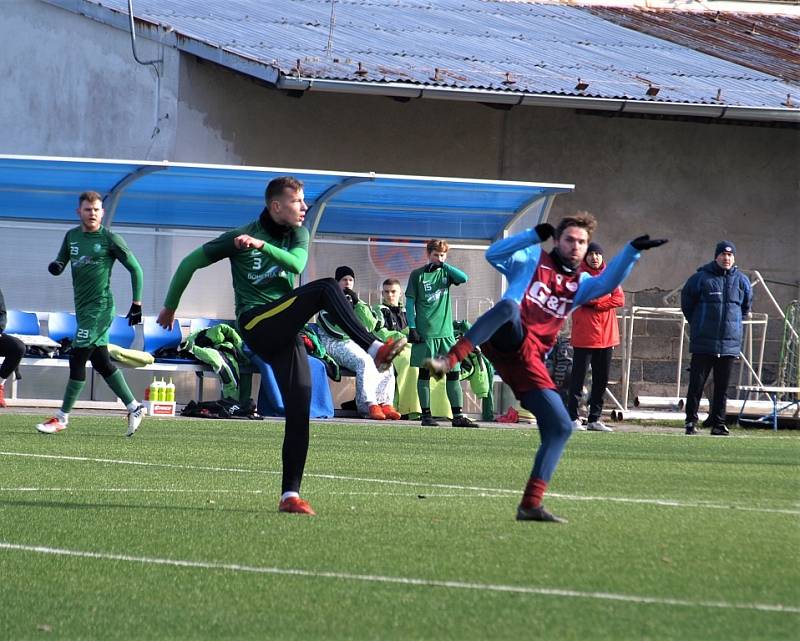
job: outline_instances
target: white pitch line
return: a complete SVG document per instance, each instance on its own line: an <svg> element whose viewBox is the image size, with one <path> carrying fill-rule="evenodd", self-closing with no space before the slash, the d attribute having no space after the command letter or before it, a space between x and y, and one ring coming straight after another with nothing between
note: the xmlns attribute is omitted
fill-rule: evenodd
<svg viewBox="0 0 800 641"><path fill-rule="evenodd" d="M800 509L768 508L714 503L703 501L682 501L670 499L640 498L631 497L587 496L550 492L548 496L565 500L584 501L600 501L649 505L664 507L735 510L739 511L784 514L800 517ZM70 456L0 451L0 456L14 456L112 464L159 467L200 471L232 472L237 473L279 475L278 471L162 463ZM430 488L507 495L518 495L519 490L414 481L328 474L306 473L304 477L339 481L358 482L419 488Z"/></svg>
<svg viewBox="0 0 800 641"><path fill-rule="evenodd" d="M11 543L0 541L0 549L63 556L143 564L249 573L294 576L364 582L483 591L613 601L652 605L739 610L800 614L800 607L758 603L738 603L719 601L701 601L601 592L594 592L530 586L510 585L378 575L366 575L341 572L308 570L293 568L264 567L234 564L124 555L120 554L74 550Z"/></svg>
<svg viewBox="0 0 800 641"><path fill-rule="evenodd" d="M208 466L202 466L178 464L145 462L141 461L124 460L74 456L41 454L35 453L12 452L0 451L0 456L12 456L58 460L64 460L82 462L93 462L97 463L153 467L158 467L176 469L185 469L201 471L226 472L261 474L280 475L280 472L268 470L256 470L244 468L232 468Z"/></svg>

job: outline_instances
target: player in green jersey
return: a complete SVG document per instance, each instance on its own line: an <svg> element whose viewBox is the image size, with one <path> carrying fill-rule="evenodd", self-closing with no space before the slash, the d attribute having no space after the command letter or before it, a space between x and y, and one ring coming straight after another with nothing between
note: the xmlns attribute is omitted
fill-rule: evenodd
<svg viewBox="0 0 800 641"><path fill-rule="evenodd" d="M226 233L194 250L182 261L172 279L164 306L157 319L163 328L171 328L181 296L195 271L226 258L230 261L238 328L243 339L254 352L272 367L285 407L285 434L282 451L283 473L279 511L314 515L312 507L298 496L308 449L311 379L306 351L299 332L315 313L325 309L346 334L372 357L380 371L386 370L405 344L405 339L383 343L367 331L353 313L352 307L333 278L317 280L293 289L295 276L304 270L308 258L309 232L302 226L307 209L302 182L290 176L275 178L268 184L265 196L266 206L257 220Z"/></svg>
<svg viewBox="0 0 800 641"><path fill-rule="evenodd" d="M428 261L426 265L411 272L405 293L407 304L407 316L409 331L409 340L412 344L411 366L419 368L417 388L422 414L421 425L426 426L438 426L430 411L430 372L422 365L426 359L446 354L455 343L450 296L450 287L468 282L467 274L446 262L449 246L446 240L429 240L426 246ZM453 415L452 423L453 427L478 427L476 423L462 413L463 395L459 379L460 368L457 364L446 376L446 388Z"/></svg>
<svg viewBox="0 0 800 641"><path fill-rule="evenodd" d="M131 274L133 301L127 316L129 326L141 323L142 271L136 258L121 237L102 226L104 212L101 194L89 190L79 196L78 214L81 224L67 232L56 259L47 266L50 273L57 276L70 264L73 284L77 328L69 358L70 374L61 408L54 417L36 426L38 431L50 434L62 431L68 427L69 414L85 384L87 360L91 361L93 367L105 380L111 389L127 407L127 436L133 436L145 415L145 409L135 398L129 388L122 373L111 362L108 349L108 334L115 315L115 308L110 286L111 273L115 261L119 261Z"/></svg>

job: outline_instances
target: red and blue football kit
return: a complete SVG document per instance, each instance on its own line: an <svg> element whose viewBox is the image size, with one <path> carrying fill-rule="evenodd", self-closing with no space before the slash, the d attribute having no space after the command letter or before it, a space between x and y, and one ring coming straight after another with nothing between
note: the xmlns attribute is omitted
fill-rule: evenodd
<svg viewBox="0 0 800 641"><path fill-rule="evenodd" d="M498 373L520 399L530 389L556 389L544 363L545 356L555 343L558 334L573 306L575 297L579 287L579 274L562 274L550 254L542 253L532 279L522 298L520 306L520 319L525 331L518 351L506 352L496 349L489 340L481 345L485 355L492 361Z"/></svg>
<svg viewBox="0 0 800 641"><path fill-rule="evenodd" d="M555 249L550 255L541 251L541 239L532 228L494 243L486 252L486 259L508 279L508 286L502 300L478 319L462 339L451 349L450 354L455 358L479 344L505 383L509 385L523 407L532 412L536 418L541 440L519 509L518 518L530 518L524 510L541 508L542 497L555 470L572 431L572 422L544 363L544 357L553 346L564 322L573 309L615 289L628 274L640 256L639 252L629 243L603 273L595 277L571 269L561 262ZM543 511L534 513L537 520L561 520Z"/></svg>

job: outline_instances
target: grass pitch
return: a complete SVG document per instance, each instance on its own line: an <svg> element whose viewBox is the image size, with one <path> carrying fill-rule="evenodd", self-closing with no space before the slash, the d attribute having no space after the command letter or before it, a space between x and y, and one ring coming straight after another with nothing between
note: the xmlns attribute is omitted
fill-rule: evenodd
<svg viewBox="0 0 800 641"><path fill-rule="evenodd" d="M682 640L795 639L800 628L800 433L737 431L729 438L641 432L604 434L578 432L569 443L545 504L570 520L569 524L516 523L513 515L539 439L535 429L424 429L409 425L314 423L303 494L320 514L315 518L277 513L282 422L148 420L133 439L125 439L123 419L74 416L69 430L54 436L38 435L32 428L41 416L0 415L0 639L38 639L269 639L592 640Z"/></svg>

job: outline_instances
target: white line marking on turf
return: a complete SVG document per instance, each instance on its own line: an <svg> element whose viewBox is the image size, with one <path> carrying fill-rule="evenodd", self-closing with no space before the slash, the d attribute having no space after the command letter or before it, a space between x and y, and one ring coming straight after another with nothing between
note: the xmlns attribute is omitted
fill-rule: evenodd
<svg viewBox="0 0 800 641"><path fill-rule="evenodd" d="M774 604L690 600L601 592L589 592L574 590L529 586L509 585L377 575L365 575L340 572L254 566L236 564L134 556L120 554L74 550L0 542L0 549L64 556L144 564L250 573L295 576L428 587L436 587L493 592L500 592L574 598L606 600L632 603L701 608L708 608L800 614L800 607Z"/></svg>
<svg viewBox="0 0 800 641"><path fill-rule="evenodd" d="M548 496L564 500L585 501L600 501L649 505L664 507L718 509L765 513L785 514L800 517L800 510L792 509L755 507L744 505L713 503L708 501L691 501L667 499L604 496L587 496L550 492ZM0 451L0 456L13 456L126 465L158 467L199 471L207 471L278 475L278 471L162 463L70 456ZM305 478L311 478L380 484L419 488L431 488L492 494L517 495L520 491L501 488L493 488L437 483L339 475L306 473Z"/></svg>
<svg viewBox="0 0 800 641"><path fill-rule="evenodd" d="M140 461L109 459L87 457L30 453L0 451L0 455L5 456L13 456L84 462L93 462L107 464L112 464L167 468L176 469L187 469L201 471L229 472L278 475L282 473L270 470L258 470L243 468L231 468L208 466L202 466L166 463L156 463Z"/></svg>

